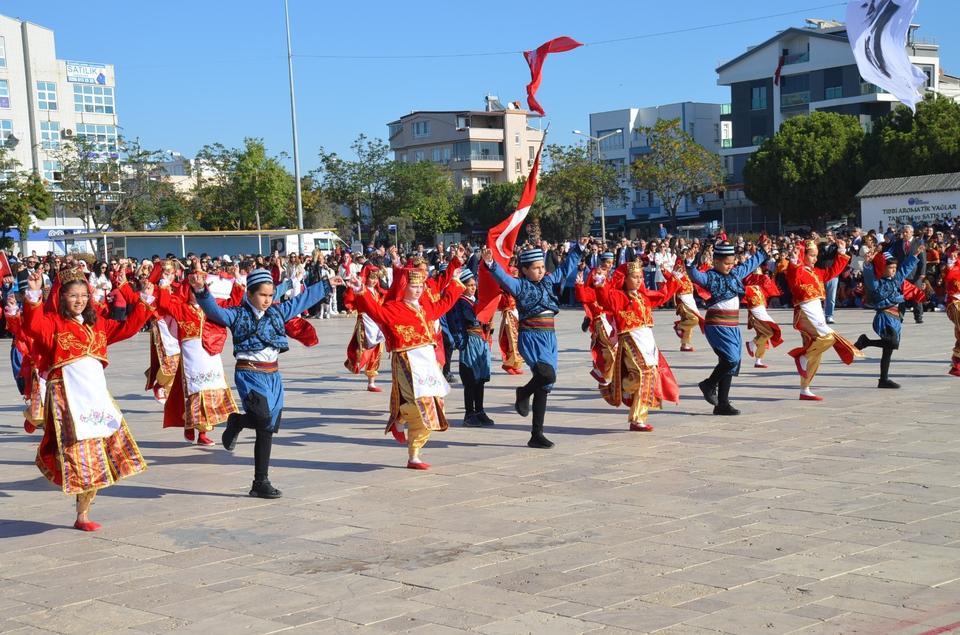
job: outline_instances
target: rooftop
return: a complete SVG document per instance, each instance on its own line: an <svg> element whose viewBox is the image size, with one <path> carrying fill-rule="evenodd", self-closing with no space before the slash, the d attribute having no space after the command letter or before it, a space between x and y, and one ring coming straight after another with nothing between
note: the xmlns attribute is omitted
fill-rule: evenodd
<svg viewBox="0 0 960 635"><path fill-rule="evenodd" d="M908 194L916 194L949 191L960 190L960 172L955 173L935 174L928 175L871 180L857 195L857 198L870 198Z"/></svg>

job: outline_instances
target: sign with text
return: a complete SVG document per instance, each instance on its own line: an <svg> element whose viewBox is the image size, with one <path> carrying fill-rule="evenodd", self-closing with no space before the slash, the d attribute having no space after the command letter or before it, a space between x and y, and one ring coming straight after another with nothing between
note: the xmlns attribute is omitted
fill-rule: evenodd
<svg viewBox="0 0 960 635"><path fill-rule="evenodd" d="M960 191L954 191L870 198L861 199L862 226L864 230L875 229L882 231L891 225L898 227L906 224L923 225L952 219L960 216Z"/></svg>
<svg viewBox="0 0 960 635"><path fill-rule="evenodd" d="M106 66L102 64L72 61L65 61L67 82L105 85L107 80L106 73Z"/></svg>

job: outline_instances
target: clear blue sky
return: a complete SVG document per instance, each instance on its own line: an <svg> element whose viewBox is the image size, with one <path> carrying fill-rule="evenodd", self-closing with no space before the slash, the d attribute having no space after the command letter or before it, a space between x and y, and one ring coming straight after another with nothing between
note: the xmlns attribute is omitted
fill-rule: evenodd
<svg viewBox="0 0 960 635"><path fill-rule="evenodd" d="M511 51L533 48L549 38L564 35L591 42L754 18L792 11L799 13L686 33L591 46L549 58L539 96L556 142L573 142L572 128L586 129L590 112L684 101L728 102L729 90L716 86L715 67L788 26L802 26L805 16L843 20L845 3L804 11L829 4L822 0L767 0L656 2L645 0L553 0L539 4L429 0L415 2L290 0L294 55L411 55ZM60 58L116 65L118 114L126 137L140 137L147 147L177 150L191 157L205 142L239 146L245 136L263 137L271 153L291 152L283 0L166 0L162 2L119 0L56 1L4 0L0 12L54 29ZM386 138L386 123L412 110L481 108L484 94L491 91L503 100L524 100L529 71L520 54L446 59L354 60L296 57L295 66L302 165L305 171L316 166L319 147L346 153L357 134ZM955 0L922 0L917 18L921 36L939 41L945 71L960 74L960 38L949 38L960 26L960 4Z"/></svg>

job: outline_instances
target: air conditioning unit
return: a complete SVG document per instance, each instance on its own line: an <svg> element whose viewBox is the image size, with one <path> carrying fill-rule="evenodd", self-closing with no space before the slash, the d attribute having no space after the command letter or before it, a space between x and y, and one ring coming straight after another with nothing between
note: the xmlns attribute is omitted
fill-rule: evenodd
<svg viewBox="0 0 960 635"><path fill-rule="evenodd" d="M61 134L63 138L71 138L74 136L74 132L72 129L66 128L68 129L62 129Z"/></svg>

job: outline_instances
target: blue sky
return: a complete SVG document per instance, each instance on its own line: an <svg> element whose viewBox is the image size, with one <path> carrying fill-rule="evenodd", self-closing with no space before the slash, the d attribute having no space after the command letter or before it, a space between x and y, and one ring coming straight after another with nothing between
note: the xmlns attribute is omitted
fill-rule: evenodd
<svg viewBox="0 0 960 635"><path fill-rule="evenodd" d="M294 55L414 55L482 53L528 49L560 34L591 42L728 22L794 11L799 13L691 32L591 46L549 58L538 98L545 108L553 142L573 142L572 128L586 129L590 112L684 101L728 102L729 90L716 86L715 67L788 26L802 26L804 17L844 19L844 4L814 0L780 1L765 0L658 2L646 0L553 1L527 5L490 2L452 3L447 0L329 2L322 0L290 0ZM292 151L282 0L166 0L162 3L125 0L50 1L4 0L0 12L54 29L60 58L116 65L118 114L126 137L140 137L147 147L177 150L191 157L205 142L239 146L245 136L263 137L272 153ZM480 109L487 91L507 100L523 100L529 73L521 54L492 56L427 59L366 60L295 57L295 71L302 165L305 171L316 167L319 147L344 153L358 133L386 138L386 123L412 110ZM922 0L917 20L922 26L919 36L938 40L945 70L960 75L960 38L948 38L960 24L960 4L955 0Z"/></svg>

